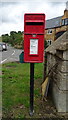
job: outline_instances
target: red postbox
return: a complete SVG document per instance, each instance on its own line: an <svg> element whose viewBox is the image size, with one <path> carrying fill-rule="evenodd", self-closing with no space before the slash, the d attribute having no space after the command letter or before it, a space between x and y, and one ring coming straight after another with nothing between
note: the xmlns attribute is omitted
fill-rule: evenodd
<svg viewBox="0 0 68 120"><path fill-rule="evenodd" d="M24 15L24 61L26 62L35 63L39 63L43 62L44 56L44 37L45 23L45 14L41 13L43 14L39 13L28 13Z"/></svg>

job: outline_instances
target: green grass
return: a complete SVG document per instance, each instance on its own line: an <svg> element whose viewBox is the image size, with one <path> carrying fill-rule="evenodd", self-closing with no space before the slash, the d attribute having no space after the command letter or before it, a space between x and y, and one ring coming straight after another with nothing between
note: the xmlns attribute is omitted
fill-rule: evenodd
<svg viewBox="0 0 68 120"><path fill-rule="evenodd" d="M28 63L22 63L24 64L16 63L7 63L3 65L2 70L2 75L3 73L2 78L2 93L3 91L2 95L3 109L3 116L5 117L9 116L10 118L12 112L13 114L13 116L16 117L20 117L24 118L24 114L25 114L24 112L22 113L23 110L20 109L20 105L21 107L23 104L24 108L22 109L25 109L25 113L29 108L29 102L30 96L29 98L30 92L30 64ZM34 75L35 83L34 85L35 87L34 93L35 93L34 99L35 103L36 104L38 97L41 96L40 89L41 89L41 85L43 73L43 63L36 63L35 66L35 77Z"/></svg>

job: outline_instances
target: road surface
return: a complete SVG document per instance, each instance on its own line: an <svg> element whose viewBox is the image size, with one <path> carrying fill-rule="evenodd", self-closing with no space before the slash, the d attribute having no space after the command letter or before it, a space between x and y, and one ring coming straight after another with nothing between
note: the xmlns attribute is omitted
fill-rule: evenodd
<svg viewBox="0 0 68 120"><path fill-rule="evenodd" d="M0 64L2 64L6 62L19 61L19 55L21 54L22 50L16 49L12 47L7 46L9 47L8 48L7 51L2 51L4 52L0 51Z"/></svg>

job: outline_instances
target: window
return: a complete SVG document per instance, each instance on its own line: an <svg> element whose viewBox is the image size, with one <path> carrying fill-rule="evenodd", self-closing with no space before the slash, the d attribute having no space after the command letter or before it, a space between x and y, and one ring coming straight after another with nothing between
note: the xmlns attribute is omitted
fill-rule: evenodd
<svg viewBox="0 0 68 120"><path fill-rule="evenodd" d="M48 31L48 34L52 34L52 30L50 28Z"/></svg>
<svg viewBox="0 0 68 120"><path fill-rule="evenodd" d="M62 25L68 25L68 18L64 19L62 21Z"/></svg>
<svg viewBox="0 0 68 120"><path fill-rule="evenodd" d="M47 40L48 45L51 45L52 41L51 40Z"/></svg>
<svg viewBox="0 0 68 120"><path fill-rule="evenodd" d="M66 19L65 20L65 25L68 25L68 18Z"/></svg>
<svg viewBox="0 0 68 120"><path fill-rule="evenodd" d="M63 26L65 24L65 20L63 18L62 23Z"/></svg>

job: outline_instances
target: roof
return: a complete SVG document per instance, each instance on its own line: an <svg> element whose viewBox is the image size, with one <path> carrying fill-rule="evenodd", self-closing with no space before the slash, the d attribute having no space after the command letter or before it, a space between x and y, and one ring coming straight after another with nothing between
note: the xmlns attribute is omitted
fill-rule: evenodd
<svg viewBox="0 0 68 120"><path fill-rule="evenodd" d="M46 21L46 29L50 28L59 27L61 26L60 22L61 24L61 20L62 16L60 16L55 18L47 20Z"/></svg>

